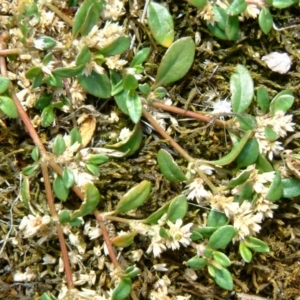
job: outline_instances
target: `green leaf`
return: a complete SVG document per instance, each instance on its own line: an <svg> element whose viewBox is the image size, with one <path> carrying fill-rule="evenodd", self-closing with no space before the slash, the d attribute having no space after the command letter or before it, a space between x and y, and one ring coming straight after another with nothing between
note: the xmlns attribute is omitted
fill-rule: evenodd
<svg viewBox="0 0 300 300"><path fill-rule="evenodd" d="M71 220L71 216L69 212L65 210L63 210L59 215L59 221L61 224L65 224L70 222Z"/></svg>
<svg viewBox="0 0 300 300"><path fill-rule="evenodd" d="M98 166L93 164L88 164L88 162L85 166L86 170L93 175L97 177L100 175L99 167Z"/></svg>
<svg viewBox="0 0 300 300"><path fill-rule="evenodd" d="M50 104L52 100L52 95L47 93L46 93L35 102L34 106L36 109L40 109L41 110L45 108L50 105Z"/></svg>
<svg viewBox="0 0 300 300"><path fill-rule="evenodd" d="M199 9L204 8L206 6L207 2L207 0L187 0L187 2Z"/></svg>
<svg viewBox="0 0 300 300"><path fill-rule="evenodd" d="M190 231L192 232L192 233L190 237L192 241L202 240L203 239L203 235L200 233L199 233L197 229L195 230Z"/></svg>
<svg viewBox="0 0 300 300"><path fill-rule="evenodd" d="M237 16L228 16L226 21L225 32L227 39L230 40L234 41L238 39L239 39L240 35L239 30L239 20Z"/></svg>
<svg viewBox="0 0 300 300"><path fill-rule="evenodd" d="M54 181L53 184L53 189L56 196L56 197L62 201L66 201L68 197L70 189L66 188L62 179L60 176L57 176Z"/></svg>
<svg viewBox="0 0 300 300"><path fill-rule="evenodd" d="M86 66L82 64L75 67L70 68L66 67L59 68L55 69L52 73L54 76L58 76L64 78L70 78L81 74L82 71L85 67Z"/></svg>
<svg viewBox="0 0 300 300"><path fill-rule="evenodd" d="M170 181L175 182L177 181L181 182L186 180L185 176L179 167L175 162L173 158L166 150L160 149L157 156L157 160L160 168L160 170L165 177Z"/></svg>
<svg viewBox="0 0 300 300"><path fill-rule="evenodd" d="M0 76L0 94L4 93L8 88L10 83L10 79L8 77Z"/></svg>
<svg viewBox="0 0 300 300"><path fill-rule="evenodd" d="M247 4L245 0L233 0L227 8L227 14L231 16L237 16L246 10L247 6Z"/></svg>
<svg viewBox="0 0 300 300"><path fill-rule="evenodd" d="M263 6L260 12L258 20L259 25L264 34L268 34L272 28L273 26L273 19L272 15L269 10L266 6Z"/></svg>
<svg viewBox="0 0 300 300"><path fill-rule="evenodd" d="M264 130L265 137L270 141L275 141L278 137L275 131L268 125L267 125Z"/></svg>
<svg viewBox="0 0 300 300"><path fill-rule="evenodd" d="M134 128L129 137L123 141L113 145L107 145L104 147L117 150L124 153L124 157L126 157L130 156L136 152L139 148L141 144L143 136L143 134L141 126L138 122Z"/></svg>
<svg viewBox="0 0 300 300"><path fill-rule="evenodd" d="M167 95L168 91L163 87L157 87L153 92L154 97L160 99L162 99Z"/></svg>
<svg viewBox="0 0 300 300"><path fill-rule="evenodd" d="M268 161L263 155L259 154L258 157L258 158L256 162L256 167L259 171L261 173L274 171L273 167L272 166Z"/></svg>
<svg viewBox="0 0 300 300"><path fill-rule="evenodd" d="M197 257L194 257L190 259L186 262L186 266L187 266L193 269L198 270L202 269L203 268L207 265L207 259L205 258L200 258L196 256Z"/></svg>
<svg viewBox="0 0 300 300"><path fill-rule="evenodd" d="M248 179L251 173L251 171L245 171L241 173L238 177L231 180L227 186L227 189L232 189L239 185L240 185L246 182Z"/></svg>
<svg viewBox="0 0 300 300"><path fill-rule="evenodd" d="M269 252L270 250L267 244L260 240L256 238L249 236L245 238L245 245L252 250L256 252L263 252L261 253Z"/></svg>
<svg viewBox="0 0 300 300"><path fill-rule="evenodd" d="M130 294L132 286L131 280L127 278L121 280L113 291L112 295L111 296L111 300L122 300L124 299Z"/></svg>
<svg viewBox="0 0 300 300"><path fill-rule="evenodd" d="M0 94L0 110L6 115L11 118L16 118L18 117L18 113L15 105L12 99L6 96L1 96Z"/></svg>
<svg viewBox="0 0 300 300"><path fill-rule="evenodd" d="M169 206L167 214L167 220L172 221L170 222L174 223L179 219L183 219L187 212L188 208L188 203L186 197L183 195L179 195L172 200Z"/></svg>
<svg viewBox="0 0 300 300"><path fill-rule="evenodd" d="M85 192L85 198L79 209L74 211L71 217L72 219L73 220L80 217L83 217L94 212L96 209L100 201L100 194L97 188L92 184L89 183L84 186Z"/></svg>
<svg viewBox="0 0 300 300"><path fill-rule="evenodd" d="M100 0L87 0L81 4L74 18L72 31L73 39L75 39L80 32L83 36L89 35L87 34L90 32L94 25L96 25L99 20L99 17L104 5L104 1Z"/></svg>
<svg viewBox="0 0 300 300"><path fill-rule="evenodd" d="M272 5L273 7L281 9L286 8L295 4L298 3L298 0L273 0L272 3Z"/></svg>
<svg viewBox="0 0 300 300"><path fill-rule="evenodd" d="M225 225L225 226L218 228L211 236L208 243L208 246L214 249L224 249L232 240L236 234L237 233L233 226L229 225Z"/></svg>
<svg viewBox="0 0 300 300"><path fill-rule="evenodd" d="M27 166L26 167L22 169L22 174L28 176L33 174L39 167L39 165L38 164L35 164Z"/></svg>
<svg viewBox="0 0 300 300"><path fill-rule="evenodd" d="M43 65L47 66L45 65L49 64L53 59L53 53L51 52L49 53L48 54L44 56L43 61L42 59Z"/></svg>
<svg viewBox="0 0 300 300"><path fill-rule="evenodd" d="M252 258L252 253L248 247L246 246L244 242L240 242L239 247L239 252L241 255L244 261L248 263L251 262Z"/></svg>
<svg viewBox="0 0 300 300"><path fill-rule="evenodd" d="M52 48L56 45L56 41L51 37L47 36L42 36L34 40L33 44L36 49L43 50L48 50Z"/></svg>
<svg viewBox="0 0 300 300"><path fill-rule="evenodd" d="M292 91L288 90L283 90L274 97L270 104L270 110L271 116L274 116L277 111L282 111L286 112L287 110L291 108L294 102L294 97Z"/></svg>
<svg viewBox="0 0 300 300"><path fill-rule="evenodd" d="M250 199L252 199L253 189L251 182L246 182L243 186L241 191L239 195L238 196L238 202L241 203L246 200L246 201Z"/></svg>
<svg viewBox="0 0 300 300"><path fill-rule="evenodd" d="M257 89L257 95L256 93L257 102L261 110L266 114L268 112L270 103L270 100L268 92L263 88L261 87Z"/></svg>
<svg viewBox="0 0 300 300"><path fill-rule="evenodd" d="M256 118L251 115L243 115L241 116L237 116L236 118L240 125L240 129L245 131L249 130L252 130L256 128L257 127Z"/></svg>
<svg viewBox="0 0 300 300"><path fill-rule="evenodd" d="M169 47L172 43L174 39L175 34L174 29L174 25L172 17L170 13L167 8L160 4L155 2L151 1L148 8L147 14L148 24L151 32L153 36L157 43L165 47Z"/></svg>
<svg viewBox="0 0 300 300"><path fill-rule="evenodd" d="M232 96L231 95L232 108L234 113L244 113L251 103L254 95L254 90L253 81L249 72L244 66L239 64L236 68L230 79L230 88Z"/></svg>
<svg viewBox="0 0 300 300"><path fill-rule="evenodd" d="M237 160L237 164L238 168L241 168L246 167L252 164L257 160L259 153L259 146L258 142L256 138L250 138L238 156L236 162Z"/></svg>
<svg viewBox="0 0 300 300"><path fill-rule="evenodd" d="M222 288L226 290L230 290L230 292L233 288L233 282L231 274L228 270L224 268L220 269L215 268L215 274L214 279L217 284L218 285Z"/></svg>
<svg viewBox="0 0 300 300"><path fill-rule="evenodd" d="M284 178L283 180L282 178L283 193L283 197L286 198L292 198L300 196L300 180L292 178Z"/></svg>
<svg viewBox="0 0 300 300"><path fill-rule="evenodd" d="M133 231L135 232L132 232L120 235L111 239L111 243L115 246L117 247L124 248L129 246L133 243L134 239L134 238L137 234L137 232Z"/></svg>
<svg viewBox="0 0 300 300"><path fill-rule="evenodd" d="M41 72L37 74L36 77L34 77L32 84L32 89L36 88L40 86L41 86L42 82L43 82L44 76L43 72Z"/></svg>
<svg viewBox="0 0 300 300"><path fill-rule="evenodd" d="M145 84L139 84L139 88L140 92L144 94L144 95L148 95L151 91L150 85L147 83L143 83Z"/></svg>
<svg viewBox="0 0 300 300"><path fill-rule="evenodd" d="M147 224L157 224L158 220L167 212L170 204L170 202L168 202L160 208L145 219L141 221L142 223Z"/></svg>
<svg viewBox="0 0 300 300"><path fill-rule="evenodd" d="M109 159L109 157L103 154L94 154L89 156L87 162L91 164L98 165L102 164L108 161Z"/></svg>
<svg viewBox="0 0 300 300"><path fill-rule="evenodd" d="M214 251L212 254L212 256L213 260L220 264L221 266L226 267L231 265L230 259L223 253L218 251Z"/></svg>
<svg viewBox="0 0 300 300"><path fill-rule="evenodd" d="M271 184L268 192L265 198L270 201L276 201L280 199L282 197L283 193L283 186L281 180L281 175L280 171L276 171L276 173L272 183Z"/></svg>
<svg viewBox="0 0 300 300"><path fill-rule="evenodd" d="M105 74L99 74L94 71L93 70L90 76L80 75L77 76L79 82L84 89L90 94L96 97L103 98L101 99L106 99L110 97L111 93L111 86L110 81L107 75Z"/></svg>
<svg viewBox="0 0 300 300"><path fill-rule="evenodd" d="M228 39L225 33L225 31L219 28L217 23L216 22L213 26L211 23L207 23L207 26L209 30L213 35L222 40L226 40Z"/></svg>
<svg viewBox="0 0 300 300"><path fill-rule="evenodd" d="M195 43L191 37L186 37L175 41L167 51L163 57L159 66L155 82L152 88L154 89L159 86L168 84L178 80L182 78L188 71L193 63L194 59L195 51Z"/></svg>
<svg viewBox="0 0 300 300"><path fill-rule="evenodd" d="M36 66L34 67L33 67L25 72L25 77L28 79L32 79L36 77L38 75L42 73L42 67Z"/></svg>
<svg viewBox="0 0 300 300"><path fill-rule="evenodd" d="M92 57L92 54L87 45L84 45L80 51L76 58L76 66L84 65L90 61Z"/></svg>
<svg viewBox="0 0 300 300"><path fill-rule="evenodd" d="M75 180L74 175L72 171L66 167L63 170L62 179L66 188L71 188L75 182Z"/></svg>
<svg viewBox="0 0 300 300"><path fill-rule="evenodd" d="M133 90L137 89L138 85L138 81L137 80L134 76L135 75L129 74L127 75L123 78L123 88L126 90Z"/></svg>
<svg viewBox="0 0 300 300"><path fill-rule="evenodd" d="M124 195L117 205L117 206L115 210L115 214L128 212L129 211L137 208L143 204L148 198L150 194L151 190L151 184L148 180L143 180L142 182L131 189Z"/></svg>
<svg viewBox="0 0 300 300"><path fill-rule="evenodd" d="M76 142L78 142L80 145L82 142L82 138L80 133L78 129L77 128L73 128L70 133L70 137L71 141L70 140L70 145L72 145Z"/></svg>
<svg viewBox="0 0 300 300"><path fill-rule="evenodd" d="M61 78L60 77L56 75L51 74L43 78L43 83L47 84L51 86L59 88L63 87L63 83Z"/></svg>
<svg viewBox="0 0 300 300"><path fill-rule="evenodd" d="M197 233L201 234L204 238L208 238L219 228L217 227L200 227L196 229Z"/></svg>
<svg viewBox="0 0 300 300"><path fill-rule="evenodd" d="M223 166L229 164L235 160L241 152L248 141L252 136L253 135L253 131L247 131L236 146L235 145L232 151L220 159L219 160L211 161L203 161L210 164Z"/></svg>
<svg viewBox="0 0 300 300"><path fill-rule="evenodd" d="M129 46L130 46L131 40L129 37L123 36L121 36L117 38L111 43L100 50L98 52L107 57L108 56L112 56L121 54L127 50L128 50Z"/></svg>
<svg viewBox="0 0 300 300"><path fill-rule="evenodd" d="M137 123L138 123L142 115L142 103L140 98L138 94L135 90L129 90L127 94L126 102L126 106L128 110L128 113L132 122Z"/></svg>
<svg viewBox="0 0 300 300"><path fill-rule="evenodd" d="M66 146L65 141L61 134L60 134L58 135L57 135L54 141L53 145L52 149L53 147L53 153L58 156L63 154L66 149Z"/></svg>
<svg viewBox="0 0 300 300"><path fill-rule="evenodd" d="M209 213L207 222L207 226L210 227L220 227L227 224L228 223L228 219L226 215L223 213L213 210L212 209Z"/></svg>
<svg viewBox="0 0 300 300"><path fill-rule="evenodd" d="M35 161L33 162L37 162L39 160L40 156L40 155L38 147L35 146L31 152L31 158Z"/></svg>
<svg viewBox="0 0 300 300"><path fill-rule="evenodd" d="M46 293L43 293L40 299L41 300L57 300L57 298L49 292L44 292Z"/></svg>
<svg viewBox="0 0 300 300"><path fill-rule="evenodd" d="M145 62L149 55L151 50L150 49L149 47L146 47L137 52L135 56L133 58L130 64L130 67L133 67L137 65L141 65L144 61Z"/></svg>

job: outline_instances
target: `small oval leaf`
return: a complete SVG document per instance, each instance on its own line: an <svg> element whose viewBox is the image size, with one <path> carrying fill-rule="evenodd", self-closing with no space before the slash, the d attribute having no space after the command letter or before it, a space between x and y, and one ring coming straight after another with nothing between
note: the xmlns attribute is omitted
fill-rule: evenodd
<svg viewBox="0 0 300 300"><path fill-rule="evenodd" d="M151 184L149 181L145 180L131 189L125 194L119 202L115 210L115 213L124 213L136 208L142 205L148 198L150 194L151 190Z"/></svg>
<svg viewBox="0 0 300 300"><path fill-rule="evenodd" d="M173 182L178 181L185 181L186 179L185 175L183 173L179 167L175 162L173 158L166 150L160 149L158 153L157 158L160 169L162 173L168 180Z"/></svg>
<svg viewBox="0 0 300 300"><path fill-rule="evenodd" d="M183 195L179 195L172 200L169 206L167 214L167 220L168 220L174 223L179 219L183 219L188 209L188 203L186 197Z"/></svg>
<svg viewBox="0 0 300 300"><path fill-rule="evenodd" d="M69 193L69 189L65 187L65 186L61 177L59 176L57 176L54 181L53 184L53 189L56 196L56 197L62 201L66 201L68 197Z"/></svg>
<svg viewBox="0 0 300 300"><path fill-rule="evenodd" d="M237 233L233 226L229 225L225 225L225 226L218 228L211 236L208 243L208 246L214 249L224 249L232 240L236 234Z"/></svg>
<svg viewBox="0 0 300 300"><path fill-rule="evenodd" d="M170 13L167 8L160 4L155 2L151 1L148 8L147 14L148 24L150 28L152 34L155 40L161 45L165 47L169 47L172 43L174 39L175 34L174 29L174 25L172 17Z"/></svg>
<svg viewBox="0 0 300 300"><path fill-rule="evenodd" d="M195 50L195 43L191 37L186 37L175 41L167 51L163 57L159 66L155 82L152 88L154 89L159 86L168 84L178 80L185 76L192 64L194 60Z"/></svg>
<svg viewBox="0 0 300 300"><path fill-rule="evenodd" d="M251 103L254 95L254 87L252 78L248 70L244 66L239 64L236 68L230 79L230 89L232 96L231 95L232 108L234 113L244 113Z"/></svg>
<svg viewBox="0 0 300 300"><path fill-rule="evenodd" d="M15 105L12 99L6 96L0 96L0 110L9 117L12 118L16 118L18 117L18 113Z"/></svg>
<svg viewBox="0 0 300 300"><path fill-rule="evenodd" d="M98 190L94 185L89 183L84 186L85 192L85 198L79 209L74 211L71 217L72 221L73 220L77 218L85 216L94 212L96 209L101 199L100 194Z"/></svg>

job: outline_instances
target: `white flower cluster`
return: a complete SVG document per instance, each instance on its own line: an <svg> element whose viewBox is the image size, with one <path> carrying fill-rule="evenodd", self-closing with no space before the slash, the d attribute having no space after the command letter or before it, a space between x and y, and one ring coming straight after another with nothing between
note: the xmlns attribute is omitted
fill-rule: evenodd
<svg viewBox="0 0 300 300"><path fill-rule="evenodd" d="M275 175L275 171L259 174L257 169L252 165L237 176L238 177L245 172L250 172L250 175L246 183L251 183L253 190L256 194L257 198L251 202L252 199L245 200L240 204L239 202L235 202L233 196L226 196L222 194L214 195L209 199L212 209L222 212L231 220L233 225L239 232L235 240L241 240L250 235L254 235L259 232L261 228L260 224L265 217L273 218L273 210L278 208L278 205L273 202L266 199L266 196L269 190L269 185L273 180ZM244 184L238 186L231 191L233 195L239 195L244 186Z"/></svg>
<svg viewBox="0 0 300 300"><path fill-rule="evenodd" d="M192 223L189 223L183 226L182 227L183 221L180 219L176 220L175 224L170 221L165 222L166 216L164 214L160 220L158 225L153 225L151 226L139 223L133 223L133 229L139 233L145 235L151 236L151 242L146 252L149 253L153 253L154 257L159 257L161 253L169 248L173 250L180 248L180 244L186 247L191 243L191 238L190 240L191 232L190 230L193 225ZM166 223L169 227L169 229L165 229L165 234L166 232L167 237L161 237L160 233L162 226Z"/></svg>
<svg viewBox="0 0 300 300"><path fill-rule="evenodd" d="M287 136L287 132L293 132L295 123L292 122L292 115L287 115L282 111L277 111L273 117L269 116L270 115L260 116L256 117L257 124L257 128L255 133L255 137L256 137L259 144L261 154L266 155L271 161L274 156L278 155L285 149L281 146L281 142L276 140L270 140L266 138L265 130L268 127L272 129L278 138Z"/></svg>

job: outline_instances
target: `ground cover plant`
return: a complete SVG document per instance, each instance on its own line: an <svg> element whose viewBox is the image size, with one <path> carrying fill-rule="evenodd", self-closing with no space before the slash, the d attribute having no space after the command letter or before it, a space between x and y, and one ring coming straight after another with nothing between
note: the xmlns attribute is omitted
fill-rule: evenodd
<svg viewBox="0 0 300 300"><path fill-rule="evenodd" d="M300 176L299 127L298 40L297 21L290 9L298 11L298 1L202 1L105 1L99 0L71 1L0 1L0 71L1 149L1 281L0 294L2 299L251 299L296 299L298 294L299 214Z"/></svg>

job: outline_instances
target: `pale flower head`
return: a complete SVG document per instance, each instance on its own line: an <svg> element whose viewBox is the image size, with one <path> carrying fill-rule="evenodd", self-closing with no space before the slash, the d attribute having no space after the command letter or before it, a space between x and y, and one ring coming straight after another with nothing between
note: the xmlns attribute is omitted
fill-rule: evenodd
<svg viewBox="0 0 300 300"><path fill-rule="evenodd" d="M170 229L168 230L167 231L169 236L166 240L166 244L168 248L172 248L172 250L179 249L181 244L185 247L187 247L191 242L190 235L191 237L191 232L190 230L193 225L193 223L189 223L183 226L182 225L183 221L181 219L177 219L179 220L176 220L175 224L170 221L166 221Z"/></svg>
<svg viewBox="0 0 300 300"><path fill-rule="evenodd" d="M197 199L195 200L199 203L204 199L211 197L211 192L206 190L204 187L203 183L204 183L202 179L200 178L195 178L191 183L187 185L185 190L183 194L187 195L187 199L190 200Z"/></svg>
<svg viewBox="0 0 300 300"><path fill-rule="evenodd" d="M228 197L224 195L220 194L216 194L218 195L212 195L209 199L210 204L212 209L217 211L222 212L228 217L230 217L235 214L235 213L239 206L239 204L238 202L234 202L234 198L232 197Z"/></svg>
<svg viewBox="0 0 300 300"><path fill-rule="evenodd" d="M247 236L251 235L252 236L259 232L261 228L261 226L257 224L262 222L262 214L258 213L255 214L254 211L253 206L251 202L245 200L239 207L233 216L232 215L233 220L233 224L234 228L238 230L238 234L235 238L234 241L243 239Z"/></svg>
<svg viewBox="0 0 300 300"><path fill-rule="evenodd" d="M22 218L19 228L22 232L24 238L29 238L35 236L39 236L39 237L43 236L47 236L47 234L52 235L51 225L50 227L49 225L51 221L52 220L50 216L45 215L41 217L42 216L36 215L37 216L31 215L29 215Z"/></svg>

